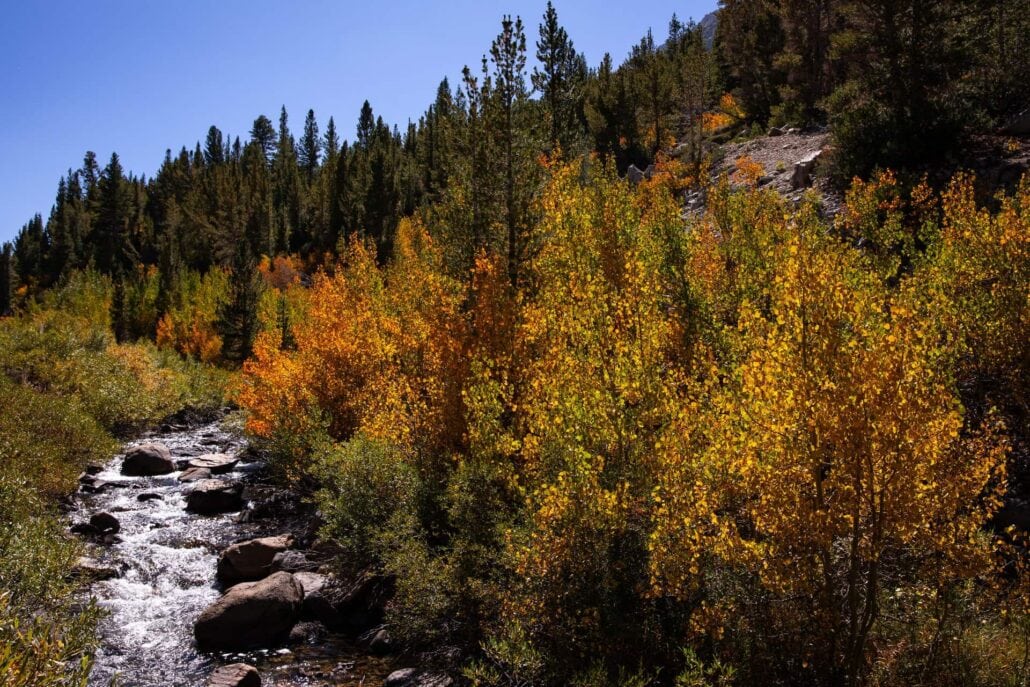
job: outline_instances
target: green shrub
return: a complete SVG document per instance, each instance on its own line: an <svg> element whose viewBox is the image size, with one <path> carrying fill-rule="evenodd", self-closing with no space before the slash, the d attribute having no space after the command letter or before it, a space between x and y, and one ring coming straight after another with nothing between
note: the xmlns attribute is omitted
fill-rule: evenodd
<svg viewBox="0 0 1030 687"><path fill-rule="evenodd" d="M417 474L398 449L381 442L358 435L349 441L335 446L324 452L316 464L315 471L322 487L315 496L325 522L324 533L338 543L361 565L371 564L379 557L382 534L396 518L414 515L420 486Z"/></svg>

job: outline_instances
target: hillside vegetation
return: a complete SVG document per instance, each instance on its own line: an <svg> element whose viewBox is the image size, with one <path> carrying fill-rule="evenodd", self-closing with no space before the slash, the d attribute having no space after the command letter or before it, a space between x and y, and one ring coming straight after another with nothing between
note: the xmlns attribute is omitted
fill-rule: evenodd
<svg viewBox="0 0 1030 687"><path fill-rule="evenodd" d="M989 145L1010 152L1026 148L1015 116L1027 106L1027 2L723 2L714 22L671 22L664 42L648 33L617 68L610 56L590 70L547 4L530 72L522 19L505 17L480 70L466 69L457 90L445 81L424 116L402 133L363 107L353 142L342 141L331 117L323 134L310 110L298 141L283 108L277 128L262 114L244 142L211 127L203 145L168 154L154 178L126 176L116 154L102 170L94 153L62 179L50 217L30 220L0 262L0 452L0 675L11 685L76 684L88 668L95 611L80 612L69 575L80 551L63 536L56 504L84 465L110 456L113 440L185 408L216 407L226 388L280 481L317 503L323 545L337 552L337 576L381 575L396 583L385 621L399 650L430 653L474 686L1025 685L1030 678L1028 379L1030 176L1001 183L956 170ZM843 195L840 208L827 208L813 192L786 199L770 187L768 170L751 158L718 159L780 125L830 136L815 172Z"/></svg>

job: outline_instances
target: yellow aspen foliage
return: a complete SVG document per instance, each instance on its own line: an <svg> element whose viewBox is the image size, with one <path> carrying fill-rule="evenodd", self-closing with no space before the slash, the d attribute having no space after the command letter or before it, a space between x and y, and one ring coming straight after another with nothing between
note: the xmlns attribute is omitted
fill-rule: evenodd
<svg viewBox="0 0 1030 687"><path fill-rule="evenodd" d="M672 348L677 340L664 251L667 234L682 226L677 207L642 188L638 195L609 171L597 170L589 185L583 185L575 166L558 166L542 196L538 232L547 238L529 266L532 293L522 305L518 331L519 388L516 415L531 523L527 537L513 537L509 549L519 584L505 604L505 619L525 629L533 641L562 646L564 651L617 650L617 643L599 642L597 632L614 639L616 625L634 622L630 616L615 618L607 616L610 599L621 594L640 595L647 589L634 583L645 569L643 559L625 552L643 550L644 530L654 469L653 452L656 438L675 413L681 379Z"/></svg>
<svg viewBox="0 0 1030 687"><path fill-rule="evenodd" d="M706 556L752 572L768 592L782 599L807 599L812 621L820 634L812 649L833 680L858 681L865 668L867 643L878 616L879 592L896 575L894 563L907 556L935 567L941 576L973 574L990 566L990 548L978 533L998 504L996 495L1004 476L1004 445L987 434L964 432L962 411L949 377L939 321L915 315L904 293L894 296L862 265L860 253L822 235L818 223L804 221L803 212L793 231L775 247L774 272L766 302L743 301L738 326L749 354L715 395L701 442L661 454L669 467L659 472L658 511L651 541L653 582L658 593L684 596L696 589L700 564Z"/></svg>
<svg viewBox="0 0 1030 687"><path fill-rule="evenodd" d="M222 269L213 269L202 276L194 272L186 272L181 275L168 309L157 323L156 342L158 346L172 349L203 362L216 362L221 355L222 341L216 330L219 306L227 290L227 275Z"/></svg>

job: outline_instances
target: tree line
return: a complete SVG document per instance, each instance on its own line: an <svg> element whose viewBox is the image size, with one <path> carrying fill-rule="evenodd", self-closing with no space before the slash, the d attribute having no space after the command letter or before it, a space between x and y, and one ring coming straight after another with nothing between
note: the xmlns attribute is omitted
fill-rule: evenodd
<svg viewBox="0 0 1030 687"><path fill-rule="evenodd" d="M214 267L249 275L262 256L296 255L309 267L331 264L353 235L374 242L381 260L389 255L398 219L433 206L466 234L466 261L476 246L505 243L513 280L533 192L540 186L539 156L559 150L569 158L594 150L615 159L621 170L634 163L643 167L675 139L677 104L683 97L687 62L707 59L699 26L672 18L668 38L660 44L649 31L618 69L607 54L597 69L589 69L549 2L535 42L536 67L529 69L526 30L520 18L507 17L478 68L466 67L456 87L444 78L425 113L402 130L385 122L367 101L362 106L352 139L344 139L331 116L322 129L313 111L307 111L299 137L293 133L285 106L279 113L278 127L264 114L255 119L247 137L230 137L214 125L193 149L169 150L154 177L127 175L116 152L103 167L95 152L87 152L81 166L61 177L50 216L35 215L4 248L0 268L0 313L87 266L129 285L147 265L159 268L158 314L172 299L176 281L185 270L204 273ZM717 90L712 78L701 105L713 102ZM142 331L122 331L127 336L153 334L156 320Z"/></svg>

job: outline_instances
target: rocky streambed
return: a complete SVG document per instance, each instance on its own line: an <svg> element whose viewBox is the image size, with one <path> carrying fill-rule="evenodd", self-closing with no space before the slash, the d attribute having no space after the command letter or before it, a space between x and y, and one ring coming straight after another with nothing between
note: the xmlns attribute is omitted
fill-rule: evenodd
<svg viewBox="0 0 1030 687"><path fill-rule="evenodd" d="M264 464L251 455L245 440L216 422L190 427L169 425L128 445L105 465L91 467L83 476L70 513L72 531L90 541L89 556L81 561L80 573L92 580L88 592L105 611L90 686L105 687L114 679L126 687L227 685L318 686L323 685L450 684L450 678L429 679L419 671L397 671L385 633L378 629L382 599L388 592L386 581L370 578L344 584L334 579L316 552L305 550L313 541L310 514L298 513L297 501L268 483ZM259 676L233 666L242 663L255 667Z"/></svg>

